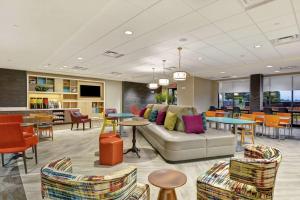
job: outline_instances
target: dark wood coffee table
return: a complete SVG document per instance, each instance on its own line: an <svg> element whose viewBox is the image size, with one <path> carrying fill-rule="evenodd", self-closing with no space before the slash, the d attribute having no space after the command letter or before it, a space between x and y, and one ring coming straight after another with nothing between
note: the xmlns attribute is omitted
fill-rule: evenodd
<svg viewBox="0 0 300 200"><path fill-rule="evenodd" d="M151 123L147 120L131 120L129 121L124 121L119 123L120 126L132 126L133 137L132 142L132 147L125 152L124 154L127 154L128 152L132 152L136 153L139 158L140 158L139 151L140 151L136 146L136 127L139 126L145 126Z"/></svg>
<svg viewBox="0 0 300 200"><path fill-rule="evenodd" d="M175 193L175 188L179 187L183 185L187 182L187 178L186 175L181 172L175 170L169 169L163 169L161 170L157 170L152 172L148 177L148 179L151 184L160 188L159 197L158 195L158 200L177 200L176 191Z"/></svg>

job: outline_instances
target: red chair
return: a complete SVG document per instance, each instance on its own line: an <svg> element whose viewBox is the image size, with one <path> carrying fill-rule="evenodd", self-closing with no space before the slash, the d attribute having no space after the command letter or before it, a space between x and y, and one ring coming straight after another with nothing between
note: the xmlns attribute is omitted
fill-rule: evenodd
<svg viewBox="0 0 300 200"><path fill-rule="evenodd" d="M140 110L137 106L138 105L132 104L130 107L130 112L135 115L138 116L139 116Z"/></svg>
<svg viewBox="0 0 300 200"><path fill-rule="evenodd" d="M85 130L85 123L89 123L90 125L90 129L91 127L91 119L88 118L88 115L82 115L80 112L76 111L70 111L71 119L72 123L71 127L71 131L73 128L73 124L76 123L77 125L77 129L80 123L83 123L83 130Z"/></svg>
<svg viewBox="0 0 300 200"><path fill-rule="evenodd" d="M0 115L0 123L21 123L25 122L23 120L23 115L21 114L2 114L4 115ZM34 130L33 126L25 126L27 127L22 127L22 131L25 138L28 137L32 137L30 136L34 135Z"/></svg>
<svg viewBox="0 0 300 200"><path fill-rule="evenodd" d="M22 153L23 160L24 164L25 173L27 174L26 156L25 151L29 148L31 147L33 141L28 139L25 139L23 136L22 129L20 125L20 123L0 123L0 149L2 164L3 167L4 165L4 154L13 153L17 154L18 153ZM35 160L37 164L37 153L36 144L35 146Z"/></svg>

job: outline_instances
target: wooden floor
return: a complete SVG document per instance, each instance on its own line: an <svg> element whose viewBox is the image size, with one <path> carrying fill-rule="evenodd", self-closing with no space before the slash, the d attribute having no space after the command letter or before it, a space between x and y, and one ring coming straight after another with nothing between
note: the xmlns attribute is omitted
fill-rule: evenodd
<svg viewBox="0 0 300 200"><path fill-rule="evenodd" d="M214 159L201 161L177 164L168 164L156 153L143 137L138 134L137 145L142 148L141 155L141 159L136 158L134 154L127 154L123 163L113 167L99 166L97 161L98 159L98 139L99 127L93 129L84 131L78 130L73 131L67 130L56 130L54 134L54 141L48 140L41 141L38 148L39 164L35 165L33 160L28 161L28 175L24 174L23 164L20 159L19 166L22 180L27 198L30 200L36 200L41 199L40 190L40 168L48 162L66 156L71 157L73 164L73 172L81 174L96 175L106 174L125 167L129 165L133 165L138 167L138 181L144 183L148 183L147 176L154 170L164 168L176 169L181 171L187 175L188 179L187 184L177 190L178 199L187 200L191 200L196 199L196 180L199 175L209 169L213 164L219 160L229 160L229 158ZM293 200L300 199L300 140L279 140L262 137L256 137L256 143L273 146L279 148L282 152L283 156L283 160L278 173L275 191L275 200ZM156 199L158 194L158 189L151 185L151 199ZM129 136L124 139L126 148L130 147L131 143L130 130L127 130ZM235 156L242 156L242 151ZM293 132L300 134L298 129Z"/></svg>

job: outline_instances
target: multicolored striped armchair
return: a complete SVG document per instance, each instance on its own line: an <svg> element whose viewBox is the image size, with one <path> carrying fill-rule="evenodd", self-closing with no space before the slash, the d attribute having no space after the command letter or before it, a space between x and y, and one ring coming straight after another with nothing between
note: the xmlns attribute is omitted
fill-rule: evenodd
<svg viewBox="0 0 300 200"><path fill-rule="evenodd" d="M197 200L203 200L211 199L216 200L232 200L243 199L252 200L265 199L269 200L273 199L273 193L277 171L282 158L280 151L278 149L261 145L249 145L245 147L244 158L233 158L228 162L220 161L222 162L217 163L208 171L202 176L198 177L197 184Z"/></svg>
<svg viewBox="0 0 300 200"><path fill-rule="evenodd" d="M41 190L43 199L61 199L78 200L85 199L94 200L98 199L105 200L150 200L150 194L149 185L137 183L137 169L134 167L129 167L126 169L116 172L112 175L100 176L89 176L72 174L72 164L70 158L63 158L52 162L41 168L41 182L42 186Z"/></svg>

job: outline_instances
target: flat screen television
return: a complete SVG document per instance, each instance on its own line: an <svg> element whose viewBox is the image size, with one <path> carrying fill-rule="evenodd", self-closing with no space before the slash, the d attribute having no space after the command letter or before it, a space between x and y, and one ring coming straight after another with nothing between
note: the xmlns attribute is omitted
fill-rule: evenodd
<svg viewBox="0 0 300 200"><path fill-rule="evenodd" d="M80 96L83 97L101 97L101 91L100 93L101 89L100 86L86 85L80 85Z"/></svg>

